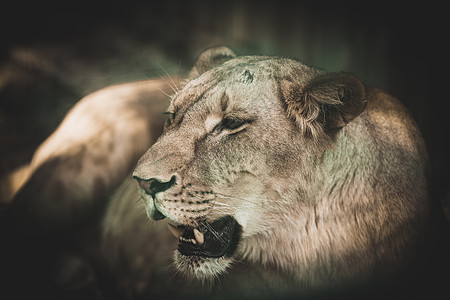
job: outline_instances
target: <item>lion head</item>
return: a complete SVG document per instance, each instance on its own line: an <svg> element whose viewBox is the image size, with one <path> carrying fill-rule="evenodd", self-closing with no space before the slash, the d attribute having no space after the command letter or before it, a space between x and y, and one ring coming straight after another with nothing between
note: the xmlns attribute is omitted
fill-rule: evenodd
<svg viewBox="0 0 450 300"><path fill-rule="evenodd" d="M369 117L364 111L370 94L360 80L348 73L329 73L309 67L293 59L261 56L236 57L229 48L220 47L207 50L200 56L191 73L191 80L174 95L166 113L168 117L163 133L152 147L140 159L134 172L149 217L155 220L169 218L171 232L179 239L178 248L175 252L174 263L178 271L190 277L205 280L221 275L236 261L244 261L262 266L272 266L313 282L320 276L331 278L341 271L346 274L357 274L364 269L369 269L373 261L362 258L373 254L379 262L378 247L385 249L386 236L396 232L396 226L385 236L375 229L392 217L382 214L391 209L396 212L404 209L402 202L396 201L404 196L395 194L393 199L380 203L375 200L387 196L382 187L386 178L376 161L378 137L373 137L367 128ZM407 183L402 181L397 183L402 190ZM377 171L379 185L373 184ZM410 207L400 214L407 215ZM353 263L361 257L361 263Z"/></svg>

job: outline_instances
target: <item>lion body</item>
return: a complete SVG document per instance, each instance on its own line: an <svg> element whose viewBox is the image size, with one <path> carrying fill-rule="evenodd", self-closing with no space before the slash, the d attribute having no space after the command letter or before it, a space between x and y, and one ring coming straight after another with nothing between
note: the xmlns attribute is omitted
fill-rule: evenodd
<svg viewBox="0 0 450 300"><path fill-rule="evenodd" d="M290 59L252 56L236 58L227 48L203 53L191 74L191 80L173 96L168 112L172 116L162 135L140 159L133 174L139 180L139 191L131 178L127 178L110 198L102 220L101 251L108 272L112 273L118 286L129 295L152 294L150 295L197 293L196 289L188 288L196 281L207 293L221 289L226 293L246 295L286 292L286 294L355 285L395 274L414 259L428 233L430 221L430 205L428 200L426 174L427 156L424 144L416 125L399 101L378 89L366 87L354 76L346 74L330 75ZM231 217L236 227L225 254L204 254L199 246L188 245L186 250L182 250L183 242L172 237L166 227L167 223L184 228L199 229L226 216ZM173 283L187 282L182 289L172 290ZM202 235L207 240L208 228Z"/></svg>
<svg viewBox="0 0 450 300"><path fill-rule="evenodd" d="M184 111L184 118L172 134L170 130L158 140L141 160L136 171L141 176L161 176L162 180L168 180L174 171L180 174L184 183L192 183L198 192L209 188L219 195L215 201L237 207L224 212L234 214L239 223L244 224L243 235L236 259L254 267L261 273L266 269L275 270L261 285L273 285L274 281L284 287L286 276L293 287L315 289L362 281L394 271L410 258L420 235L425 234L429 216L425 171L427 158L425 148L417 128L405 109L397 100L377 89L367 88L367 104L364 111L339 131L332 141L328 136L318 136L314 142L303 138L287 117L279 101L275 81L270 77L286 77L283 65L290 67L298 62L282 61L278 66L272 59L251 57L239 59L218 74L208 74L193 81L174 98L174 106L180 101L180 110ZM231 140L232 147L217 143L202 149L197 141L204 138L223 116L217 106L224 94L229 106L238 111L254 110L260 119L254 134L247 133L245 141ZM181 200L187 196L177 190L166 196L172 201L180 199L176 205L166 204L163 197L159 209L176 223L188 223L198 216L196 212L188 214L180 213L180 207L193 208L200 216L206 207L197 205L182 205ZM218 275L209 271L216 266L205 261L190 262L189 257L179 270L202 280ZM205 274L192 273L192 265L205 263ZM224 272L234 260L223 259L222 263L226 268L218 268L218 273ZM207 218L217 218L222 212L217 212L207 209ZM150 198L145 204L150 217L154 206ZM250 84L243 76L248 71L254 78ZM197 160L212 166L208 168L196 165ZM301 65L312 77L317 73ZM306 76L296 84L303 84L308 80ZM265 99L264 106L257 103L258 99ZM277 65L281 74L273 74ZM228 195L229 199L218 199L221 195Z"/></svg>

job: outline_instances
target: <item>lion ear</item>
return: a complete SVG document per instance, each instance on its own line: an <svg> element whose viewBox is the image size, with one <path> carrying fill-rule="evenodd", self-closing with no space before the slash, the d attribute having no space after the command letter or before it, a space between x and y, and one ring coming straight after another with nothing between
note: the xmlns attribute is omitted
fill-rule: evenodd
<svg viewBox="0 0 450 300"><path fill-rule="evenodd" d="M331 135L344 126L360 114L364 109L367 102L365 87L363 83L353 75L348 73L328 73L326 74L317 76L303 85L296 84L287 80L281 80L280 84L288 116L294 120L307 135L317 136L322 130Z"/></svg>
<svg viewBox="0 0 450 300"><path fill-rule="evenodd" d="M200 54L189 75L189 78L192 79L213 68L235 57L236 57L235 53L227 47L223 46L217 46L215 47L209 48L205 50Z"/></svg>

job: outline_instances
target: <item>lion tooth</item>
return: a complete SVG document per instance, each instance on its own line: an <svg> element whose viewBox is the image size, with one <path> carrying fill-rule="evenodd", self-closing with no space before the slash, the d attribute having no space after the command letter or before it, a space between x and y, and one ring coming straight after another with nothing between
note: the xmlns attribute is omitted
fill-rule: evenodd
<svg viewBox="0 0 450 300"><path fill-rule="evenodd" d="M194 244L194 245L198 243L197 242L195 239L189 239L182 237L179 238L179 239L184 242L188 242Z"/></svg>
<svg viewBox="0 0 450 300"><path fill-rule="evenodd" d="M193 233L195 238L198 243L198 244L202 245L204 242L204 234L199 231L198 229L194 228Z"/></svg>
<svg viewBox="0 0 450 300"><path fill-rule="evenodd" d="M183 230L176 227L176 226L169 223L168 222L168 227L169 231L173 234L172 235L178 239L181 237L184 232Z"/></svg>

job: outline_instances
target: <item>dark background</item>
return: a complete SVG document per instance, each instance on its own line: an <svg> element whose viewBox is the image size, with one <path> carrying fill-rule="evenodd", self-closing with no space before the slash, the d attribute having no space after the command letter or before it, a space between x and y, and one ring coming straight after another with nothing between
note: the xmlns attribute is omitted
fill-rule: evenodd
<svg viewBox="0 0 450 300"><path fill-rule="evenodd" d="M447 71L444 65L447 61L445 48L449 40L446 26L445 6L438 6L433 2L373 2L311 1L307 2L261 1L180 1L162 0L157 3L152 1L68 2L43 3L18 1L0 5L0 177L29 160L37 145L51 133L71 106L84 95L110 84L180 73L185 74L199 53L205 48L219 44L229 45L238 54L257 54L295 57L308 64L331 71L350 71L366 83L386 90L401 100L409 109L423 132L431 158L433 190L433 198L449 202L447 169L449 165L447 139L448 99L445 89Z"/></svg>

